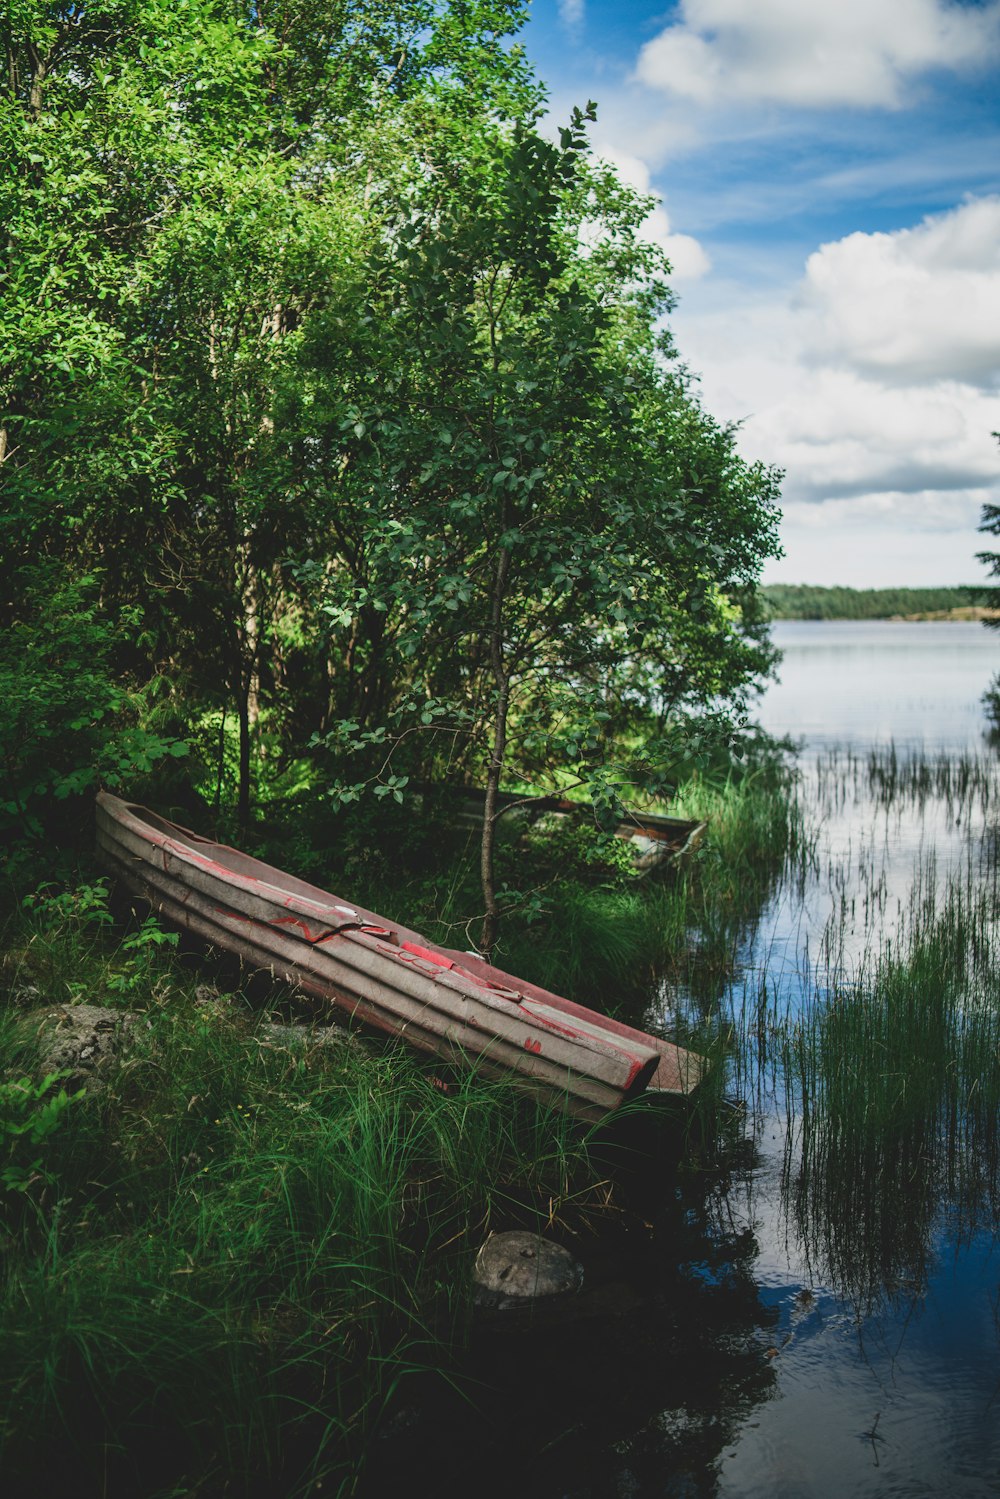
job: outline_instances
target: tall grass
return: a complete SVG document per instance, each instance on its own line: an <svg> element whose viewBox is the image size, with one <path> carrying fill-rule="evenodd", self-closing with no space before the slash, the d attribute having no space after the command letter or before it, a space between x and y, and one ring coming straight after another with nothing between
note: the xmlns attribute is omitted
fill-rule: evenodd
<svg viewBox="0 0 1000 1499"><path fill-rule="evenodd" d="M814 766L818 802L829 810L862 793L883 808L899 810L939 800L954 818L985 817L996 804L998 792L997 766L991 755L972 752L929 751L913 748L901 749L891 742L861 753L848 749L830 749L818 757Z"/></svg>
<svg viewBox="0 0 1000 1499"><path fill-rule="evenodd" d="M581 1132L508 1085L465 1076L444 1096L427 1072L401 1052L289 1039L237 1007L195 1003L192 979L165 956L127 1050L87 1090L43 1147L39 1170L24 1190L0 1191L0 1463L9 1492L68 1481L76 1492L153 1492L157 1485L248 1493L300 1492L323 1476L351 1482L389 1395L415 1371L444 1366L468 1312L468 1284L474 1248L491 1227L576 1221L606 1194ZM0 1063L7 1072L31 1076L34 1029L8 1011ZM120 950L106 933L102 989L99 957L91 947L88 999L123 1000L109 984L123 963ZM21 975L43 946L41 936L22 945ZM40 970L54 973L49 950Z"/></svg>
<svg viewBox="0 0 1000 1499"><path fill-rule="evenodd" d="M925 1283L937 1230L946 1219L959 1236L996 1223L1000 1202L1000 896L979 831L996 803L997 769L974 758L900 757L893 748L861 758L828 757L817 776L819 812L848 793L892 820L903 809L933 802L966 830L965 856L939 870L933 847L921 850L907 895L888 910L885 867L888 845L869 833L840 855L827 855L820 867L831 913L817 951L801 963L799 984L781 987L767 971L743 992L732 1018L739 1084L751 1095L776 1090L775 1107L785 1119L784 1199L790 1221L818 1276L850 1296L863 1314L886 1295L911 1294Z"/></svg>
<svg viewBox="0 0 1000 1499"><path fill-rule="evenodd" d="M396 1047L373 1049L274 1030L242 996L206 1001L204 960L179 956L154 928L112 925L104 885L93 877L71 889L50 888L8 929L0 974L0 1074L33 1079L41 1071L34 1011L51 1003L109 1005L134 1016L126 1049L82 1084L82 1093L27 1161L23 1136L0 1135L10 1161L26 1162L18 1187L0 1192L0 1467L10 1494L57 1482L75 1492L303 1494L322 1479L325 1493L356 1485L378 1424L408 1381L446 1368L467 1331L474 1250L491 1229L518 1226L579 1233L620 1210L605 1170L609 1150L511 1084L464 1074L444 1094L426 1069ZM738 930L784 869L810 856L786 776L774 772L690 788L678 812L710 819L709 841L685 870L665 881L639 881L581 851L576 863L513 839L505 845L506 877L541 897L514 907L501 962L528 978L653 1025L715 1058L703 1112L711 1129L731 1037L712 1004L734 962ZM294 868L457 946L476 897L474 867L443 856L427 863L425 839L414 860L358 857L338 870L303 843ZM688 992L699 971L710 973L704 1003L665 1005L663 994Z"/></svg>

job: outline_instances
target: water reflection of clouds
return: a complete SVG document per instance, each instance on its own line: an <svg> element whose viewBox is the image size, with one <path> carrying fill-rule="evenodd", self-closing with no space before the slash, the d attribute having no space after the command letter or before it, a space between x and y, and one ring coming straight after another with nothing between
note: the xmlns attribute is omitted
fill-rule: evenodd
<svg viewBox="0 0 1000 1499"><path fill-rule="evenodd" d="M886 805L874 794L861 765L840 777L835 796L827 794L839 769L836 751L803 768L800 792L808 819L816 830L815 857L801 884L792 889L783 881L764 909L748 946L740 954L745 983L751 988L766 974L771 990L793 1006L835 973L841 979L851 983L874 955L872 941L894 940L904 929L917 892L925 891L931 866L941 890L970 857L974 860L990 832L987 813L982 805L956 807L954 799L942 796L906 797ZM1000 782L1000 771L984 763L983 775Z"/></svg>
<svg viewBox="0 0 1000 1499"><path fill-rule="evenodd" d="M993 1492L1000 1465L1000 1387L996 1378L1000 1265L996 1245L998 1174L996 1120L987 1109L979 1119L973 1089L954 1091L945 1058L939 1095L931 1082L923 1105L879 1124L815 1108L806 1128L800 1095L785 1092L779 1044L784 1030L857 982L888 942L900 951L915 913L939 906L951 883L973 894L998 873L999 766L983 739L981 696L1000 660L997 639L977 626L785 626L783 681L765 697L760 718L771 732L805 737L800 794L815 835L812 860L780 882L740 949L730 1000L745 1042L736 1083L756 1106L757 1167L730 1205L735 1220L751 1226L759 1248L754 1271L762 1301L775 1312L773 1362L779 1395L759 1410L725 1454L716 1493L741 1499L786 1494L877 1496L940 1493L978 1496Z"/></svg>

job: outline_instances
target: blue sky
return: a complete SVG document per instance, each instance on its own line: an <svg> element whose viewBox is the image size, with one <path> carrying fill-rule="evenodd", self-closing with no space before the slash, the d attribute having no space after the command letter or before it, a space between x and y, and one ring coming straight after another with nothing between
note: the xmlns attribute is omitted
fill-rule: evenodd
<svg viewBox="0 0 1000 1499"><path fill-rule="evenodd" d="M741 449L785 469L784 558L768 566L767 579L862 586L978 582L978 517L983 502L1000 503L1000 342L1000 0L687 0L667 7L635 0L536 0L522 40L550 92L554 120L591 98L599 104L593 143L635 184L663 200L647 224L673 260L679 305L671 320L680 355L701 376L703 400L716 417L741 423Z"/></svg>

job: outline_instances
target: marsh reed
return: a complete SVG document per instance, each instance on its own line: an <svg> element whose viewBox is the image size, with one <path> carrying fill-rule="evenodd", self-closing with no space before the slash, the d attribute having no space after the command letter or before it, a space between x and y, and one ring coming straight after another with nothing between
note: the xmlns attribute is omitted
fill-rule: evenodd
<svg viewBox="0 0 1000 1499"><path fill-rule="evenodd" d="M731 1085L767 1117L780 1119L784 1133L783 1198L786 1217L817 1278L850 1297L862 1314L902 1287L910 1295L925 1282L935 1233L946 1220L959 1236L996 1223L1000 1201L1000 894L992 829L1000 780L996 764L986 757L901 755L893 746L861 756L832 752L813 767L811 813L819 826L843 813L847 801L864 807L868 828L835 846L820 839L808 899L827 913L798 946L792 963L760 949L731 994ZM924 835L912 841L910 875L903 881L892 838L906 815L952 830L947 850Z"/></svg>

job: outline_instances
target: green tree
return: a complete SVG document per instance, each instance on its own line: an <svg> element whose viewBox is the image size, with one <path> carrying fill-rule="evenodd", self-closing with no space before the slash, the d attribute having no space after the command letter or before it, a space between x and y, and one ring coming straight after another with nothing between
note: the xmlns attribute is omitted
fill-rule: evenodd
<svg viewBox="0 0 1000 1499"><path fill-rule="evenodd" d="M1000 505L986 504L982 509L979 530L993 536L1000 536ZM985 550L977 553L977 559L987 566L988 575L994 578L1000 578L1000 553ZM983 591L983 598L988 607L1000 610L1000 587L995 586ZM994 627L1000 626L1000 615L996 619L988 620L988 624ZM992 434L1000 443L1000 431Z"/></svg>
<svg viewBox="0 0 1000 1499"><path fill-rule="evenodd" d="M529 125L496 128L461 144L461 176L444 143L404 187L401 210L373 261L355 384L309 406L322 423L299 441L301 472L340 543L337 557L307 557L299 573L341 633L355 715L347 722L382 749L387 710L401 712L401 735L442 726L465 739L465 753L450 756L486 787L481 859L485 952L493 950L502 912L496 889L494 852L500 781L546 774L589 789L596 807L612 813L623 775L660 785L678 754L682 711L739 699L740 688L768 661L722 598L726 588L752 589L762 558L774 545L775 475L737 459L732 434L704 417L680 376L671 373L653 323L669 303L659 264L635 233L644 205L589 170L584 116L578 114L555 146ZM623 755L640 711L660 718L660 743ZM316 336L310 380L320 388L345 366L320 362L331 344ZM594 239L595 220L606 238L604 253L589 252L583 229ZM345 734L335 729L330 740L342 752Z"/></svg>
<svg viewBox="0 0 1000 1499"><path fill-rule="evenodd" d="M198 702L232 708L240 728L238 811L249 814L253 731L263 696L280 672L274 623L288 599L280 568L287 540L304 525L272 410L284 360L315 307L348 306L355 244L379 221L378 191L425 99L484 110L509 104L529 87L523 60L504 43L520 11L510 2L386 0L368 6L228 6L213 0L141 0L53 7L27 2L8 12L2 146L17 187L4 206L5 267L0 449L5 496L4 556L11 567L40 554L59 559L68 572L85 572L100 559L106 608L140 607L153 643L148 669L163 668L188 715Z"/></svg>
<svg viewBox="0 0 1000 1499"><path fill-rule="evenodd" d="M4 619L0 625L0 838L41 834L50 808L101 784L120 787L130 776L146 772L166 756L185 756L188 748L183 741L145 727L152 684L144 690L126 680L115 658L121 632L137 627L136 614L120 618L114 629L100 616L98 581L92 577L69 583L49 569L38 565L17 581L20 606L17 617Z"/></svg>
<svg viewBox="0 0 1000 1499"><path fill-rule="evenodd" d="M35 560L67 581L98 577L93 627L107 628L106 679L168 685L177 723L197 726L213 710L238 723L237 813L249 817L261 723L269 723L278 759L332 746L347 794L371 779L381 794L400 792L407 772L439 770L447 741L453 766L486 789L482 852L485 950L492 949L502 911L493 868L500 783L588 788L596 812L610 814L629 785L656 789L724 707L731 718L768 658L753 605L759 562L774 547L775 475L738 459L732 434L702 412L658 327L671 304L665 260L638 233L647 205L591 157L580 113L553 143L539 131L543 97L512 37L521 15L513 0L375 0L369 5L224 5L217 0L110 0L63 7L22 0L7 13L2 149L16 187L0 208L5 249L0 358L0 545L13 587L10 618L33 630L41 619L26 580Z"/></svg>

